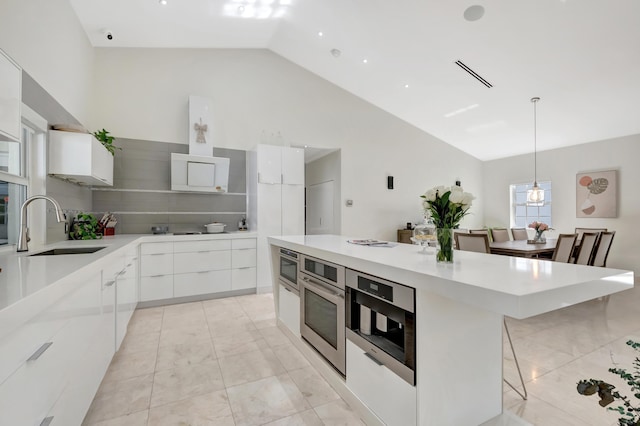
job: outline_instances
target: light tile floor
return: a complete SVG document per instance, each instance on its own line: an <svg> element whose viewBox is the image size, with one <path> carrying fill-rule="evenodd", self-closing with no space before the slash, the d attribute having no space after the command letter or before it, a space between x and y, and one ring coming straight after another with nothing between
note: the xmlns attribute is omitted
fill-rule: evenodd
<svg viewBox="0 0 640 426"><path fill-rule="evenodd" d="M84 424L105 426L172 425L363 425L357 416L324 380L276 326L271 294L264 294L137 310L131 321L126 339L111 365L87 415ZM614 364L631 369L636 353L624 343L630 339L640 340L640 287L614 295L607 301L595 300L524 320L507 319L530 398L525 402L505 384L503 396L504 407L534 425L617 425L617 415L600 407L595 396L587 397L576 394L576 384L580 379L598 378L616 385L621 392L630 396L629 387L606 370ZM504 376L513 384L519 383L512 354L505 339L504 356Z"/></svg>
<svg viewBox="0 0 640 426"><path fill-rule="evenodd" d="M356 414L324 380L276 326L272 294L262 294L137 310L131 320L126 338L111 364L83 424L104 426L221 425L274 425L282 426L305 425L364 425Z"/></svg>

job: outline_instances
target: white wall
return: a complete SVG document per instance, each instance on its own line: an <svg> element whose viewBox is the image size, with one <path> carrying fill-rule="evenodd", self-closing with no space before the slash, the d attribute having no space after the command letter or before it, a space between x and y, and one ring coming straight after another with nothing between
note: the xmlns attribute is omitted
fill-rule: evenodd
<svg viewBox="0 0 640 426"><path fill-rule="evenodd" d="M460 177L466 190L478 195L481 189L482 165L480 161L448 145L267 50L161 49L128 49L98 48L96 52L96 80L91 127L105 128L118 137L185 143L188 135L187 104L189 94L210 97L214 104L214 144L219 147L249 149L261 141L262 133L281 132L285 143L341 149L342 206L345 198L354 199L354 207L341 209L342 234L395 240L397 228L409 221L417 221L421 216L419 195L432 186L452 183ZM482 203L479 199L463 226L475 227L482 224ZM395 191L386 190L387 174L395 175Z"/></svg>
<svg viewBox="0 0 640 426"><path fill-rule="evenodd" d="M640 168L638 164L640 156L640 134L626 137L552 150L538 153L538 181L552 181L552 222L556 233L572 233L575 227L604 227L617 232L609 256L607 266L640 271L638 266L640 229L637 222L640 215L640 198L637 194L637 186L640 182ZM484 215L487 226L509 225L509 185L515 183L530 182L533 178L533 154L484 162ZM584 171L618 169L618 218L576 218L576 174Z"/></svg>
<svg viewBox="0 0 640 426"><path fill-rule="evenodd" d="M0 47L10 56L31 76L53 96L65 109L86 126L93 78L93 49L72 8L67 0L2 0L0 8Z"/></svg>

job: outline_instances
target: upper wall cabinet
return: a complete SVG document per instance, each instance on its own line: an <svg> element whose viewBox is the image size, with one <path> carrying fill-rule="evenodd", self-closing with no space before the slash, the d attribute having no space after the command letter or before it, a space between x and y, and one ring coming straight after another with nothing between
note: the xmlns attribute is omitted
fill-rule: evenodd
<svg viewBox="0 0 640 426"><path fill-rule="evenodd" d="M20 141L21 117L21 99L22 71L20 67L13 61L0 49L0 140L7 141Z"/></svg>
<svg viewBox="0 0 640 426"><path fill-rule="evenodd" d="M257 146L257 160L258 182L269 184L304 184L304 150L300 148L285 147L272 145L261 144Z"/></svg>
<svg viewBox="0 0 640 426"><path fill-rule="evenodd" d="M114 157L93 135L85 133L79 133L50 130L49 135L49 174L81 185L100 186L113 186L113 171Z"/></svg>

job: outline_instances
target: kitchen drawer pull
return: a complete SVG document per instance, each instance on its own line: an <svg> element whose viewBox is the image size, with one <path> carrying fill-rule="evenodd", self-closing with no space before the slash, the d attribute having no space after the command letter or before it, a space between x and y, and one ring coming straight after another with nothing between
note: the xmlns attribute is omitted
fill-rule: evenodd
<svg viewBox="0 0 640 426"><path fill-rule="evenodd" d="M239 251L254 250L256 249L254 248L238 248L240 249L235 249L233 250Z"/></svg>
<svg viewBox="0 0 640 426"><path fill-rule="evenodd" d="M159 274L157 275L152 275L148 277L150 278L155 278L167 276L166 274Z"/></svg>
<svg viewBox="0 0 640 426"><path fill-rule="evenodd" d="M370 359L375 363L380 366L381 366L385 365L376 358L368 352L364 352L364 355L368 357Z"/></svg>
<svg viewBox="0 0 640 426"><path fill-rule="evenodd" d="M235 268L240 270L243 269L250 269L253 267L238 267L240 268Z"/></svg>
<svg viewBox="0 0 640 426"><path fill-rule="evenodd" d="M109 280L111 281L107 281L104 285L104 287L110 287L114 285L115 284L115 280Z"/></svg>
<svg viewBox="0 0 640 426"><path fill-rule="evenodd" d="M211 272L212 271L199 271L196 273L201 274L203 274Z"/></svg>
<svg viewBox="0 0 640 426"><path fill-rule="evenodd" d="M40 424L40 426L49 426L53 420L54 418L54 416L49 416L45 418L44 418Z"/></svg>
<svg viewBox="0 0 640 426"><path fill-rule="evenodd" d="M200 250L202 251L197 251L197 253L208 253L211 251L209 250Z"/></svg>
<svg viewBox="0 0 640 426"><path fill-rule="evenodd" d="M153 253L149 255L151 256L155 256L164 255L168 253Z"/></svg>
<svg viewBox="0 0 640 426"><path fill-rule="evenodd" d="M31 355L27 360L28 361L34 361L38 359L53 343L54 342L46 342Z"/></svg>

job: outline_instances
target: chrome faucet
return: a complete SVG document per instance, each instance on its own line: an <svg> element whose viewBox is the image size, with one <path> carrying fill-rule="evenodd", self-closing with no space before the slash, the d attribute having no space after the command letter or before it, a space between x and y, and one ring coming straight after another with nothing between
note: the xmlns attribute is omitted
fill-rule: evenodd
<svg viewBox="0 0 640 426"><path fill-rule="evenodd" d="M17 252L21 252L28 251L28 242L30 239L28 234L27 219L26 214L28 205L36 199L42 199L50 201L54 205L56 212L56 217L58 222L62 222L66 218L59 203L53 198L43 195L36 195L26 199L21 206L20 221L20 232L17 247Z"/></svg>

